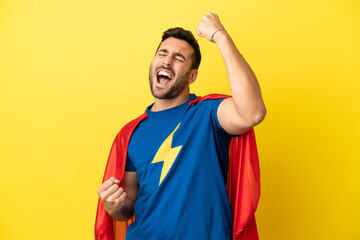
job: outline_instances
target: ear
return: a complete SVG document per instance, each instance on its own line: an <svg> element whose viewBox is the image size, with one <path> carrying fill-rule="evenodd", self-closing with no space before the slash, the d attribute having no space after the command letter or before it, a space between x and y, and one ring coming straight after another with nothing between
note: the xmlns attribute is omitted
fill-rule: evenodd
<svg viewBox="0 0 360 240"><path fill-rule="evenodd" d="M191 84L194 82L195 82L196 79L198 75L198 70L194 69L195 70L191 70L188 80L188 83Z"/></svg>

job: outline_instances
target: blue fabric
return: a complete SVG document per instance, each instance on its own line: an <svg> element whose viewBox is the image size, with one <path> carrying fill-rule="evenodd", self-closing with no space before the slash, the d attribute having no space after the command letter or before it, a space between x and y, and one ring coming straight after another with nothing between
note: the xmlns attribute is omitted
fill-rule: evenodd
<svg viewBox="0 0 360 240"><path fill-rule="evenodd" d="M151 106L145 111L150 115L138 125L133 134L129 143L126 171L137 171L140 188L135 206L135 213L136 221L130 225L127 231L126 240L179 239L194 240L203 239L212 240L225 239L231 239L232 231L232 216L225 186L227 173L228 159L228 148L231 136L224 131L219 124L217 117L217 108L223 99L201 101L193 105L187 103L196 98L196 96L192 94L187 102L179 106L159 112L152 112L148 110ZM159 148L172 132L174 132L172 139L172 149L182 146L170 169L160 184L160 178L163 167L163 162L152 163ZM179 124L178 130L174 131Z"/></svg>

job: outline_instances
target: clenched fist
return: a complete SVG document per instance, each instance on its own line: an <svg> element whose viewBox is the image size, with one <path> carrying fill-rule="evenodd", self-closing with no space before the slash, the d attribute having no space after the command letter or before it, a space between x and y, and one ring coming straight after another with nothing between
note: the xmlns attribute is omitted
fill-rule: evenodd
<svg viewBox="0 0 360 240"><path fill-rule="evenodd" d="M106 181L101 185L97 191L97 193L102 201L104 205L105 209L108 214L114 218L120 213L125 203L126 195L125 190L121 187L119 187L120 181L115 178L116 177L112 177Z"/></svg>
<svg viewBox="0 0 360 240"><path fill-rule="evenodd" d="M198 25L197 30L197 35L201 37L205 37L207 40L211 41L216 42L216 35L218 35L220 31L225 31L225 30L218 17L217 14L213 13L208 13L204 16L203 16Z"/></svg>

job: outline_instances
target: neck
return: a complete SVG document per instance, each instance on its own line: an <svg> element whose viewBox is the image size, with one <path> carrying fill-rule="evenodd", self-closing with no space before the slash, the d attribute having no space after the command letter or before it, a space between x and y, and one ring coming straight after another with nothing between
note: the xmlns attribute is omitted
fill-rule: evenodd
<svg viewBox="0 0 360 240"><path fill-rule="evenodd" d="M156 112L172 108L180 105L186 102L189 98L190 94L189 93L186 95L180 95L175 98L169 99L161 99L155 98L155 102L153 106L151 107L150 111Z"/></svg>

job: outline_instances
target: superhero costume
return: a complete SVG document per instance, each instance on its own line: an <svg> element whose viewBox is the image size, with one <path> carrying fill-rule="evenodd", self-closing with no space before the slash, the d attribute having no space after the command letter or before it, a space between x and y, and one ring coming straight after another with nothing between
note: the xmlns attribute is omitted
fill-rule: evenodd
<svg viewBox="0 0 360 240"><path fill-rule="evenodd" d="M237 138L233 139L229 149L230 162L229 166L227 187L233 215L233 239L247 240L254 239L258 239L254 215L260 195L259 174L259 167L254 133L253 128ZM116 137L112 147L105 172L103 181L107 180L110 176L114 176L118 179L122 180L123 172L125 168L128 145L132 132L139 122L146 118L148 114L144 114L136 119L125 125ZM132 221L124 222L118 222L114 220L107 214L101 201L99 199L98 210L96 219L95 234L96 239L106 240L119 239L125 239L125 229ZM195 104L200 101L210 99L223 98L228 96L220 95L209 95L202 98L197 98L188 104Z"/></svg>
<svg viewBox="0 0 360 240"><path fill-rule="evenodd" d="M218 105L225 99L214 99L190 105L188 103L197 97L192 93L186 102L177 106L157 112L150 111L152 104L146 110L148 117L138 124L131 137L128 148L128 157L125 171L136 171L139 185L140 187L134 209L136 221L129 226L126 233L126 240L158 240L162 239L183 240L197 240L201 239L214 240L231 240L232 222L231 210L226 189L226 181L229 157L228 152L231 136L223 129L218 121L217 114Z"/></svg>

